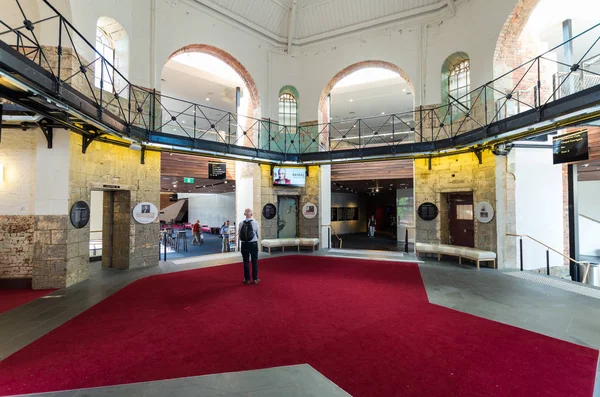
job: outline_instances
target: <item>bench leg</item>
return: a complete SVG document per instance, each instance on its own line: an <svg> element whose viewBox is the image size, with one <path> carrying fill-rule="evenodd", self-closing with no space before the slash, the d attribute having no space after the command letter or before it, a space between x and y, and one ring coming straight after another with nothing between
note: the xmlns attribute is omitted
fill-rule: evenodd
<svg viewBox="0 0 600 397"><path fill-rule="evenodd" d="M300 246L299 244L297 248L298 252L300 251Z"/></svg>
<svg viewBox="0 0 600 397"><path fill-rule="evenodd" d="M497 269L496 260L495 258L493 261L493 268L496 269Z"/></svg>
<svg viewBox="0 0 600 397"><path fill-rule="evenodd" d="M477 260L477 269L480 269L480 260Z"/></svg>
<svg viewBox="0 0 600 397"><path fill-rule="evenodd" d="M268 253L271 254L271 247L268 247Z"/></svg>
<svg viewBox="0 0 600 397"><path fill-rule="evenodd" d="M438 263L441 259L441 255L442 254L438 253Z"/></svg>
<svg viewBox="0 0 600 397"><path fill-rule="evenodd" d="M462 263L462 258L463 257L459 256L459 265L463 264Z"/></svg>
<svg viewBox="0 0 600 397"><path fill-rule="evenodd" d="M285 248L286 247L282 246L282 252L285 252Z"/></svg>

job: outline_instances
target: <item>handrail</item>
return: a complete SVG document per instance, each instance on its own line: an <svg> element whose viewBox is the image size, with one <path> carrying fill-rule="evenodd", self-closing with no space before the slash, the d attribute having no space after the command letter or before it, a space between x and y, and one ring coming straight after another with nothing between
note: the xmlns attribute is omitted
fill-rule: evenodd
<svg viewBox="0 0 600 397"><path fill-rule="evenodd" d="M597 223L600 223L600 220L595 219L586 215L579 213L579 217L580 216L587 219Z"/></svg>
<svg viewBox="0 0 600 397"><path fill-rule="evenodd" d="M586 270L583 278L581 283L586 283L587 277L589 271L590 265L590 261L578 261L566 255L536 239L535 238L525 234L518 234L506 233L507 236L521 237L526 237L534 241L552 251L560 255L564 258L574 263L586 265Z"/></svg>
<svg viewBox="0 0 600 397"><path fill-rule="evenodd" d="M335 231L335 230L332 225L330 225L331 231L332 229L332 234L337 238L340 244L340 250L342 247L342 241L343 241L341 237L339 237Z"/></svg>

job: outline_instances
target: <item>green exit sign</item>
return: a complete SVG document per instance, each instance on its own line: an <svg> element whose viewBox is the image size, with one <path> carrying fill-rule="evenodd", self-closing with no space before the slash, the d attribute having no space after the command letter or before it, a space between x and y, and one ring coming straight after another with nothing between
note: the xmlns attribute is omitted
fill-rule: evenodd
<svg viewBox="0 0 600 397"><path fill-rule="evenodd" d="M194 178L188 178L184 177L183 179L184 183L193 184L194 182Z"/></svg>

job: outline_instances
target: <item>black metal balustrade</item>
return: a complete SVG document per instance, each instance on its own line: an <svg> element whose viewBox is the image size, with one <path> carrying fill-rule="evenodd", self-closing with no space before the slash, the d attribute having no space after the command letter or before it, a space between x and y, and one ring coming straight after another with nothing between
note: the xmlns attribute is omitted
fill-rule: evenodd
<svg viewBox="0 0 600 397"><path fill-rule="evenodd" d="M0 19L0 57L0 97L43 115L47 125L69 127L83 136L83 152L95 140L105 140L140 143L144 149L178 151L268 162L324 163L379 158L429 156L452 150L477 150L501 141L526 137L600 116L600 23L564 43L458 98L450 97L446 104L402 113L300 126L285 126L269 120L244 116L161 94L155 90L132 84L109 60L105 59L87 39L46 0L41 5L48 8L39 14L51 16L35 22L31 21L21 7L21 0L13 0L20 10L23 20L21 26L9 26L9 22ZM583 56L572 64L562 62L562 50L567 46L584 46ZM44 130L51 146L51 135ZM576 112L587 108L589 112Z"/></svg>

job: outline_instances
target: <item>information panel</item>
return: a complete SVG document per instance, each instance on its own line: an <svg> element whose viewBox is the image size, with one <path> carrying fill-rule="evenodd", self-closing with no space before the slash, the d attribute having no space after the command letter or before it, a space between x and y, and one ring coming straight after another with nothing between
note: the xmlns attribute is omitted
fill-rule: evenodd
<svg viewBox="0 0 600 397"><path fill-rule="evenodd" d="M573 133L559 136L553 138L553 163L556 164L575 162L589 159L588 134L588 130L584 130Z"/></svg>
<svg viewBox="0 0 600 397"><path fill-rule="evenodd" d="M209 172L208 178L211 179L216 179L221 180L226 179L226 163L222 163L210 162L208 164L208 174Z"/></svg>

